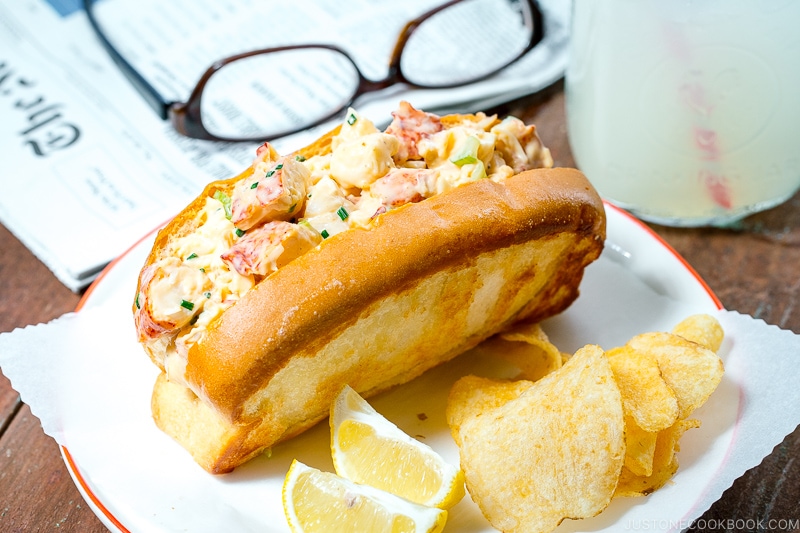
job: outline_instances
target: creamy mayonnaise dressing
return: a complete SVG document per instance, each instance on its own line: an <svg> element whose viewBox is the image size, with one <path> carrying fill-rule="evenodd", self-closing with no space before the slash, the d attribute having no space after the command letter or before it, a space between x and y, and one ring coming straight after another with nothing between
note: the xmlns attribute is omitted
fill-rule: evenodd
<svg viewBox="0 0 800 533"><path fill-rule="evenodd" d="M206 198L204 207L197 213L196 231L170 241L162 259L143 269L136 301L136 320L141 342L167 346L167 357L162 363L174 379L182 380L187 350L219 315L267 275L336 234L355 227L369 228L376 216L408 203L416 202L482 178L500 182L526 169L552 166L552 158L536 134L535 128L512 116L501 121L481 113L442 121L438 116L417 110L403 101L386 131L381 131L368 119L349 109L339 133L332 140L331 153L309 157L281 156L267 142L258 149L251 174L236 184L230 197L220 194Z"/></svg>

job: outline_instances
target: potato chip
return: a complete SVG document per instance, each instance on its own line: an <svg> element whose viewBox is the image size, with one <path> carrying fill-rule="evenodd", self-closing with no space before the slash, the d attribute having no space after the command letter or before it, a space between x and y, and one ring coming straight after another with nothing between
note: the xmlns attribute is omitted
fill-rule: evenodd
<svg viewBox="0 0 800 533"><path fill-rule="evenodd" d="M671 333L647 333L634 337L624 346L604 352L597 346L586 346L573 356L559 352L537 325L525 325L493 339L493 353L520 368L527 380L503 381L469 376L456 382L448 398L447 419L461 452L461 465L470 494L492 525L504 531L544 532L553 530L565 518L592 517L606 507L611 497L647 495L667 484L678 469L679 440L686 430L701 425L688 416L708 399L723 377L723 363L716 354L724 335L718 320L709 315L693 315L678 324Z"/></svg>
<svg viewBox="0 0 800 533"><path fill-rule="evenodd" d="M724 332L722 327L716 318L706 314L698 314L687 317L673 328L672 333L699 344L716 353L719 349L722 343L724 336Z"/></svg>
<svg viewBox="0 0 800 533"><path fill-rule="evenodd" d="M657 332L640 334L632 338L626 345L636 351L650 354L655 357L665 382L674 393L679 407L679 418L684 419L705 402L721 381L723 373L723 365L721 359L712 351L696 343L674 334Z"/></svg>
<svg viewBox="0 0 800 533"><path fill-rule="evenodd" d="M529 324L521 323L513 328L482 343L480 350L489 352L494 356L504 360L520 369L519 379L534 381L539 379L562 366L562 355L556 346L552 344L538 323Z"/></svg>
<svg viewBox="0 0 800 533"><path fill-rule="evenodd" d="M699 420L690 419L677 421L674 425L658 433L656 442L651 475L647 476L637 475L628 468L623 468L616 491L614 496L627 497L643 496L651 493L668 483L677 470L679 465L675 454L679 449L679 440L685 431L692 428L696 428L700 426Z"/></svg>
<svg viewBox="0 0 800 533"><path fill-rule="evenodd" d="M459 429L464 420L500 406L511 400L515 399L525 390L526 390L534 383L526 380L509 381L492 379L469 375L461 378L453 385L448 397L446 409L446 419L455 442L460 445Z"/></svg>
<svg viewBox="0 0 800 533"><path fill-rule="evenodd" d="M525 342L534 345L538 345L544 350L557 354L560 352L555 345L553 345L539 323L529 323L521 322L516 324L511 328L506 330L499 334L500 337L510 341Z"/></svg>
<svg viewBox="0 0 800 533"><path fill-rule="evenodd" d="M626 346L607 351L610 364L621 393L624 412L635 420L636 424L645 431L656 432L671 426L678 419L679 409L675 394L665 381L659 368L659 364L655 356L650 351L636 350Z"/></svg>
<svg viewBox="0 0 800 533"><path fill-rule="evenodd" d="M638 426L632 417L626 415L625 420L625 434L626 446L625 467L632 473L638 476L651 476L653 472L653 464L658 433L644 430Z"/></svg>
<svg viewBox="0 0 800 533"><path fill-rule="evenodd" d="M503 405L463 419L459 430L461 464L471 496L494 527L506 532L534 533L552 531L564 518L582 518L596 515L608 505L614 493L623 465L625 453L624 426L621 396L605 354L598 346L586 346L580 350L560 369L546 376Z"/></svg>

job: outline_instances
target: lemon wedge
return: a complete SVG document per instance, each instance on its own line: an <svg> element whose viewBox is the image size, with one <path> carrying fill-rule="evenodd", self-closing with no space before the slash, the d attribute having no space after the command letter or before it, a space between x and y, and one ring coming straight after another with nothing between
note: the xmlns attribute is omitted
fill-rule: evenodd
<svg viewBox="0 0 800 533"><path fill-rule="evenodd" d="M352 388L346 385L332 404L330 417L331 431L331 452L336 474L354 482L369 485L392 493L419 504L442 509L448 509L460 501L465 494L463 472L457 467L448 463L431 447L412 438L379 413Z"/></svg>
<svg viewBox="0 0 800 533"><path fill-rule="evenodd" d="M446 511L417 504L376 488L355 483L333 473L320 471L294 459L284 481L282 495L285 516L293 533L328 533L373 532L402 533L439 533L444 527L447 516Z"/></svg>

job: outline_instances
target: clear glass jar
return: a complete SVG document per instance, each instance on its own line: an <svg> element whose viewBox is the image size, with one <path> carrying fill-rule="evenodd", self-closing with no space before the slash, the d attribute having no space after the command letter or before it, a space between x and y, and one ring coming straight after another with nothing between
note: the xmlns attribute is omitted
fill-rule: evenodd
<svg viewBox="0 0 800 533"><path fill-rule="evenodd" d="M574 0L571 54L566 76L566 102L569 139L576 162L605 199L647 221L674 226L724 226L755 212L775 206L791 197L800 187L800 35L795 28L800 20L800 2L789 0L697 0L678 2L659 0Z"/></svg>

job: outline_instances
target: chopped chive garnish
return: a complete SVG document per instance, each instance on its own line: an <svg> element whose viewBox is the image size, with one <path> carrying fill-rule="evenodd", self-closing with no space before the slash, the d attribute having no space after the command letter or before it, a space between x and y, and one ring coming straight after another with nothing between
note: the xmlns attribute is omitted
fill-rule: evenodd
<svg viewBox="0 0 800 533"><path fill-rule="evenodd" d="M354 113L350 113L347 118L347 123L350 125L352 125L356 123L357 121L357 117Z"/></svg>
<svg viewBox="0 0 800 533"><path fill-rule="evenodd" d="M185 300L181 300L180 306L190 311L194 309L194 303Z"/></svg>
<svg viewBox="0 0 800 533"><path fill-rule="evenodd" d="M254 189L258 187L259 182L253 182L255 183L251 184L250 189Z"/></svg>
<svg viewBox="0 0 800 533"><path fill-rule="evenodd" d="M204 267L201 267L199 270L204 273L206 272Z"/></svg>
<svg viewBox="0 0 800 533"><path fill-rule="evenodd" d="M235 231L237 237L242 237L245 233L245 231L238 228Z"/></svg>
<svg viewBox="0 0 800 533"><path fill-rule="evenodd" d="M230 220L232 216L231 205L231 199L228 195L221 191L217 190L214 194L213 198L221 202L223 205L225 212L226 218Z"/></svg>
<svg viewBox="0 0 800 533"><path fill-rule="evenodd" d="M193 252L187 258L187 260L190 260L198 257L198 255L197 254Z"/></svg>
<svg viewBox="0 0 800 533"><path fill-rule="evenodd" d="M271 170L267 172L265 176L266 177L268 178L274 175L275 173L275 171L273 170Z"/></svg>
<svg viewBox="0 0 800 533"><path fill-rule="evenodd" d="M275 170L281 170L283 168L283 164L281 163L275 166Z"/></svg>
<svg viewBox="0 0 800 533"><path fill-rule="evenodd" d="M329 237L329 233L328 231L323 229L321 232L321 235L323 239L327 239Z"/></svg>
<svg viewBox="0 0 800 533"><path fill-rule="evenodd" d="M297 206L297 204L296 203L291 205L288 211L289 214L293 213Z"/></svg>
<svg viewBox="0 0 800 533"><path fill-rule="evenodd" d="M210 299L211 297L211 292L205 292L204 295L207 299Z"/></svg>
<svg viewBox="0 0 800 533"><path fill-rule="evenodd" d="M295 160L299 162L303 162L307 160L306 159L303 155L297 155L295 158Z"/></svg>
<svg viewBox="0 0 800 533"><path fill-rule="evenodd" d="M141 305L139 299L140 293L137 292L135 299L135 305L137 309L141 309Z"/></svg>
<svg viewBox="0 0 800 533"><path fill-rule="evenodd" d="M346 220L348 218L349 214L346 209L342 206L336 212L339 217L342 221Z"/></svg>

